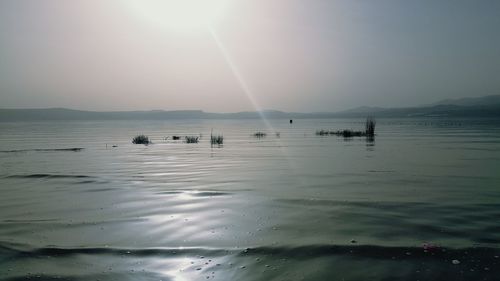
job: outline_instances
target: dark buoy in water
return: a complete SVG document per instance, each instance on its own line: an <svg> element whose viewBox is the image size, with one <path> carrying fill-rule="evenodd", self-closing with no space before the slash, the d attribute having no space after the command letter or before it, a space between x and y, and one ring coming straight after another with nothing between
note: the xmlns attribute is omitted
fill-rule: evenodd
<svg viewBox="0 0 500 281"><path fill-rule="evenodd" d="M293 122L293 120L291 118L289 122L291 125Z"/></svg>

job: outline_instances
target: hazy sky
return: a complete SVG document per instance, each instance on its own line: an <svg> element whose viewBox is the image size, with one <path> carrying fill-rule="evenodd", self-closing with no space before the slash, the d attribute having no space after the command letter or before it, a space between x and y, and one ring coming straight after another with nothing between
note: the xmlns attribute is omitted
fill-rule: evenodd
<svg viewBox="0 0 500 281"><path fill-rule="evenodd" d="M447 98L500 94L500 1L440 0L396 1L376 0L357 1L309 0L166 0L168 4L147 0L110 0L0 0L0 108L64 107L93 110L194 109L217 112L230 112L255 109L251 99L262 108L290 111L335 111L363 105L380 106L402 106L424 104Z"/></svg>

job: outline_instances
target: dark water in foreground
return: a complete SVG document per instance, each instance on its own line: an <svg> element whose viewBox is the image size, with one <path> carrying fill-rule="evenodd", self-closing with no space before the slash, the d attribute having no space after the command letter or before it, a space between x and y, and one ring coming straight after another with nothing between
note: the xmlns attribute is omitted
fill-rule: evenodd
<svg viewBox="0 0 500 281"><path fill-rule="evenodd" d="M363 138L347 140L333 136L321 137L314 134L317 129L363 129L363 120L297 120L290 126L287 120L272 120L273 128L281 133L279 138L263 124L256 120L159 121L0 123L0 280L308 280L500 280L500 120L475 120L387 119L378 121L377 136L373 143ZM166 135L199 135L203 135L199 144L186 144L181 141L163 140ZM149 146L130 144L131 137L140 133L148 134L155 143ZM224 134L224 146L211 148L209 142L210 129ZM267 138L256 139L250 135L259 130L267 131Z"/></svg>

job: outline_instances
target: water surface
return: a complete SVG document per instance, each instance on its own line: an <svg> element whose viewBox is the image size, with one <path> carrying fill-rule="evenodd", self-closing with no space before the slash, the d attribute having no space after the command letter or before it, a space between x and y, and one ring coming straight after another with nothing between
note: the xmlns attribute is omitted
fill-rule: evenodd
<svg viewBox="0 0 500 281"><path fill-rule="evenodd" d="M315 136L315 130L363 129L363 120L330 119L324 120L297 120L291 125L285 120L271 120L272 129L259 120L209 120L60 122L0 123L0 280L54 280L416 280L498 280L500 273L500 121L481 119L459 120L433 119L378 119L376 139L372 141L362 138L345 139L334 136ZM211 148L208 138L211 130L224 135L224 146ZM198 145L171 140L172 135L201 135ZM155 143L148 146L131 144L132 136L144 133ZM267 132L266 138L256 138L251 135L258 131Z"/></svg>

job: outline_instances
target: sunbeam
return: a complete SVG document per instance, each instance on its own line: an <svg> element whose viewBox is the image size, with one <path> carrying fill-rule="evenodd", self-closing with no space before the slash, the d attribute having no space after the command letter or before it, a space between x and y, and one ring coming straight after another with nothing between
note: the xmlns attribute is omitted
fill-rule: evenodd
<svg viewBox="0 0 500 281"><path fill-rule="evenodd" d="M275 131L270 123L262 112L262 109L250 88L244 79L236 66L233 61L229 53L218 36L216 32L212 27L208 27L210 33L221 53L224 59L237 81L242 90L245 94L251 103L254 108L258 113L268 129L273 132Z"/></svg>
<svg viewBox="0 0 500 281"><path fill-rule="evenodd" d="M242 90L252 104L252 105L261 118L267 128L270 132L275 133L276 131L272 125L263 113L262 109L254 95L252 91L239 71L232 59L228 51L218 36L214 28L209 26L208 28L211 35L219 49L225 61L235 77L239 84ZM295 171L297 171L297 167L291 159L290 155L283 144L279 139L274 139L280 149L283 155L286 159L290 168Z"/></svg>

